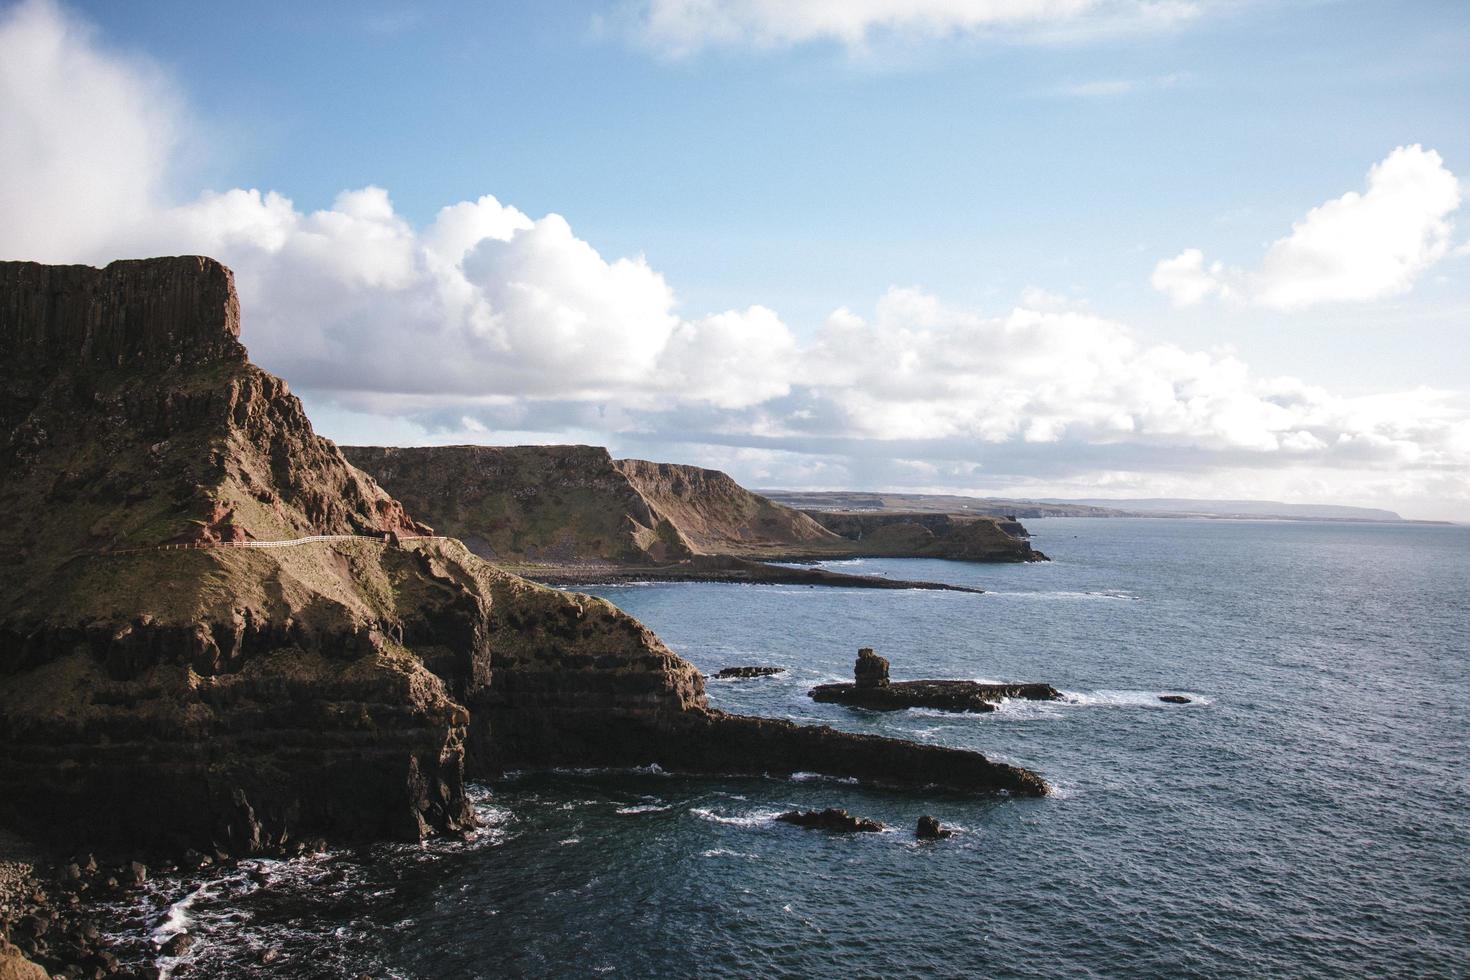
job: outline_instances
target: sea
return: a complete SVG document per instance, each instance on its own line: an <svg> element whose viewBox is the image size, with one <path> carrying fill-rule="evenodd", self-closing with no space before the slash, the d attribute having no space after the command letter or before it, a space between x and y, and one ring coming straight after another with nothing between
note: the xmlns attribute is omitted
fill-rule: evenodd
<svg viewBox="0 0 1470 980"><path fill-rule="evenodd" d="M839 570L980 587L985 594L684 583L586 587L641 619L709 676L729 665L784 667L776 677L709 683L710 703L724 709L970 749L1041 772L1056 791L1038 800L875 790L806 773L793 778L686 778L657 771L524 772L474 789L483 828L472 840L337 851L293 861L256 861L206 877L158 876L140 900L115 908L112 935L143 956L182 929L197 940L184 957L156 959L174 977L758 977L1467 976L1470 954L1470 526L1151 519L1047 519L1027 522L1050 563L983 566L926 559L833 562ZM850 678L857 649L867 645L889 659L893 677L1049 682L1066 694L1061 702L1008 701L994 714L878 713L811 702L811 685ZM774 822L782 810L832 806L884 822L887 832L838 836ZM958 832L949 840L917 843L912 829L925 813Z"/></svg>

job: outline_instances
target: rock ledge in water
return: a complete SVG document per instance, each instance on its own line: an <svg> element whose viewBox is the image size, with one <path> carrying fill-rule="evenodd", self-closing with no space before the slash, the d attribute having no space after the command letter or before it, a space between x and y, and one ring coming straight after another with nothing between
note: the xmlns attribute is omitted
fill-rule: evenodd
<svg viewBox="0 0 1470 980"><path fill-rule="evenodd" d="M888 675L889 662L869 648L861 648L854 666L854 683L836 683L815 686L808 693L814 701L880 710L900 710L913 707L924 707L946 711L983 713L995 710L999 701L1005 698L1033 700L1060 700L1061 694L1050 685L1034 683L1012 684L987 684L963 680L922 680L891 682Z"/></svg>
<svg viewBox="0 0 1470 980"><path fill-rule="evenodd" d="M880 832L885 828L881 822L852 815L844 809L834 808L828 808L821 810L802 811L796 810L788 811L777 816L775 820L813 829L820 829L843 833L866 832Z"/></svg>
<svg viewBox="0 0 1470 980"><path fill-rule="evenodd" d="M737 666L724 668L717 673L716 677L720 679L743 679L770 676L786 672L786 668L767 666Z"/></svg>
<svg viewBox="0 0 1470 980"><path fill-rule="evenodd" d="M1172 704L1187 704L1192 703L1192 699L1182 695L1172 694L1170 695L1161 695L1157 697L1159 701Z"/></svg>

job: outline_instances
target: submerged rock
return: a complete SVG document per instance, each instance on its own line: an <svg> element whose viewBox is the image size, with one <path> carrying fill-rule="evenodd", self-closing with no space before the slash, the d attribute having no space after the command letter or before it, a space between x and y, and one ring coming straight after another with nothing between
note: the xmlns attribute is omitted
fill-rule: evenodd
<svg viewBox="0 0 1470 980"><path fill-rule="evenodd" d="M717 673L716 677L722 679L740 679L770 676L786 672L786 668L766 666L739 666L723 668Z"/></svg>
<svg viewBox="0 0 1470 980"><path fill-rule="evenodd" d="M778 815L775 820L813 829L819 829L843 833L866 832L880 832L885 828L881 822L852 815L846 809L829 808L821 810L801 811L793 810Z"/></svg>
<svg viewBox="0 0 1470 980"><path fill-rule="evenodd" d="M953 836L954 831L943 827L936 818L926 815L918 818L915 834L916 840L934 840L943 839Z"/></svg>
<svg viewBox="0 0 1470 980"><path fill-rule="evenodd" d="M1182 695L1172 694L1170 695L1161 695L1157 698L1162 702L1174 704L1187 704L1192 703L1192 699Z"/></svg>

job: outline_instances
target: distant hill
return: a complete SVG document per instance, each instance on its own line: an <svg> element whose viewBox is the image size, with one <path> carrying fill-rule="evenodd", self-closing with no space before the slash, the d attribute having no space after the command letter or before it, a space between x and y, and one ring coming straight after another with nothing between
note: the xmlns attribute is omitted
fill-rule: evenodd
<svg viewBox="0 0 1470 980"><path fill-rule="evenodd" d="M1395 522L1404 520L1399 514L1390 510L1360 507L1316 504L1292 504L1273 501L1172 498L1084 498L1080 499L1048 499L1046 503L1116 508L1148 515L1195 516L1227 518L1333 520Z"/></svg>
<svg viewBox="0 0 1470 980"><path fill-rule="evenodd" d="M1028 518L1055 517L1118 517L1139 516L1134 513L1110 507L1089 505L1078 502L1048 502L1002 498L983 498L959 495L847 491L813 491L759 490L763 496L782 505L810 512L825 511L855 512L862 511L895 511L973 516Z"/></svg>
<svg viewBox="0 0 1470 980"><path fill-rule="evenodd" d="M965 516L988 516L1030 519L1049 517L1196 517L1218 519L1255 519L1402 522L1405 518L1387 509L1318 504L1291 504L1273 501L1172 498L1059 498L1025 499L978 497L960 495L855 491L807 491L763 490L759 492L774 502L814 513L820 511L938 513Z"/></svg>
<svg viewBox="0 0 1470 980"><path fill-rule="evenodd" d="M710 557L819 559L855 556L936 557L973 561L1029 561L1043 558L1027 542L1024 528L1012 521L993 520L988 513L960 511L954 520L942 509L895 509L875 519L872 507L824 507L805 512L747 490L722 472L687 465L612 458L604 448L588 446L449 446L408 448L341 447L347 458L442 532L456 536L480 556L538 575L550 567L595 564L648 568L693 564L708 571Z"/></svg>

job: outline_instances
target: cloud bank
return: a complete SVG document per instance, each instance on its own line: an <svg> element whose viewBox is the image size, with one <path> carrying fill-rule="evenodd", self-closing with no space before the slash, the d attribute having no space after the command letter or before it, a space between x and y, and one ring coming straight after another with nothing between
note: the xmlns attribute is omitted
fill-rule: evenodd
<svg viewBox="0 0 1470 980"><path fill-rule="evenodd" d="M1370 301L1407 292L1424 272L1451 253L1452 215L1462 202L1459 181L1445 166L1440 154L1417 145L1399 147L1369 170L1366 192L1349 192L1314 208L1292 226L1291 233L1269 245L1257 270L1229 268L1217 261L1207 265L1202 251L1193 247L1155 265L1152 285L1182 307L1213 297L1238 300L1274 309L1293 310L1321 304Z"/></svg>
<svg viewBox="0 0 1470 980"><path fill-rule="evenodd" d="M213 254L234 268L241 291L245 339L256 361L286 377L312 401L364 426L417 432L419 440L505 441L520 433L608 443L623 451L723 466L756 485L943 487L1000 492L1302 497L1367 502L1425 501L1470 511L1470 405L1463 394L1424 390L1347 398L1292 378L1260 376L1230 353L1143 342L1127 325L1034 296L1005 312L957 307L919 288L891 288L862 305L837 310L803 336L761 304L696 316L682 310L674 288L641 256L606 258L556 213L534 218L490 196L445 206L427 226L414 227L379 186L344 191L326 208L307 211L274 190L234 189L169 200L169 135L180 130L178 103L146 67L105 50L91 33L46 0L31 0L0 18L0 152L5 171L0 257L102 263L121 256L175 253ZM1437 154L1411 146L1375 166L1368 191L1318 207L1269 251L1250 296L1293 302L1316 296L1345 276L1330 259L1344 240L1390 256L1376 290L1394 289L1448 246L1447 216L1459 199ZM1191 302L1222 292L1232 273L1191 251L1159 266L1159 287ZM1378 236L1344 233L1357 220L1374 222ZM107 152L90 126L105 114ZM1419 202L1417 221L1403 217L1406 202Z"/></svg>

